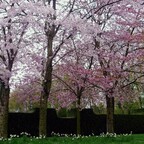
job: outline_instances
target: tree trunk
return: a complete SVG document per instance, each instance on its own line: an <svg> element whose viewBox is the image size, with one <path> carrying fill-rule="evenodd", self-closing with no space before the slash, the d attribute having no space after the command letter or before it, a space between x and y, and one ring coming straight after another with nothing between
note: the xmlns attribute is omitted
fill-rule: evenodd
<svg viewBox="0 0 144 144"><path fill-rule="evenodd" d="M52 66L53 56L54 58L53 51L53 40L56 34L55 28L57 27L53 24L48 24L50 23L46 21L45 24L45 34L47 38L47 53L46 66L44 66L43 74L42 74L44 79L42 84L43 90L41 94L40 102L40 106L39 129L39 135L46 136L47 134L47 101L49 97L50 92L52 83L52 70L53 70ZM56 9L56 0L48 0L48 2L49 6L52 2L52 7L55 11ZM49 17L53 20L57 19L56 18L56 16L54 15L51 17Z"/></svg>
<svg viewBox="0 0 144 144"><path fill-rule="evenodd" d="M9 90L10 92L9 87L5 87L4 83L1 83L0 88L0 138L3 137L3 138L7 138L8 136L8 111L9 97Z"/></svg>
<svg viewBox="0 0 144 144"><path fill-rule="evenodd" d="M80 123L81 120L80 115L80 111L78 107L77 110L77 136L81 134L81 121Z"/></svg>
<svg viewBox="0 0 144 144"><path fill-rule="evenodd" d="M78 93L78 98L77 105L78 105L76 114L77 124L77 128L76 126L77 130L76 128L77 132L77 136L80 135L81 135L81 121L80 110L79 106L80 108L80 95Z"/></svg>
<svg viewBox="0 0 144 144"><path fill-rule="evenodd" d="M52 65L51 61L50 63L48 62L45 75L44 78L43 85L43 89L41 93L40 102L40 107L39 122L39 136L46 136L47 134L47 101L50 93L52 81Z"/></svg>
<svg viewBox="0 0 144 144"><path fill-rule="evenodd" d="M47 134L47 95L46 97L44 93L42 93L40 100L40 104L39 119L39 136L46 136Z"/></svg>
<svg viewBox="0 0 144 144"><path fill-rule="evenodd" d="M107 128L107 132L110 133L114 133L114 97L112 97L106 96L107 111L107 117L106 121L107 125L106 124Z"/></svg>
<svg viewBox="0 0 144 144"><path fill-rule="evenodd" d="M43 78L43 82L42 85L43 89L41 93L40 104L39 125L39 136L46 136L47 134L47 101L50 93L52 82L52 59L51 59L53 52L52 54L52 49L53 37L52 37L48 35L48 41L47 50L48 54L47 55L47 60L46 65L44 69L43 74L42 73L44 80Z"/></svg>

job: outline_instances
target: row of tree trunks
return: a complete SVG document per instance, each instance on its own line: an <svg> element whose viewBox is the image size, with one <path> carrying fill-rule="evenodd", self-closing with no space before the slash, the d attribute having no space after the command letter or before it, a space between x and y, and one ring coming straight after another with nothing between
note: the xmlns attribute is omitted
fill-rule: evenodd
<svg viewBox="0 0 144 144"><path fill-rule="evenodd" d="M110 133L114 133L114 97L112 97L106 96L106 100L107 110L106 125L107 132ZM77 119L77 135L81 135L81 120L80 111L78 107L77 110L77 115L76 113ZM80 98L78 101L78 104L80 104Z"/></svg>

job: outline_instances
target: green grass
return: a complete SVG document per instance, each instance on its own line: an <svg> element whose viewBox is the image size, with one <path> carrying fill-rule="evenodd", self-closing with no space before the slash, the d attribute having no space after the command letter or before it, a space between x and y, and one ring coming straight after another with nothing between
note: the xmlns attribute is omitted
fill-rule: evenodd
<svg viewBox="0 0 144 144"><path fill-rule="evenodd" d="M12 138L8 140L0 140L0 144L144 144L144 134L140 134L138 135L129 135L125 136L123 135L119 136L119 135L115 137L109 137L107 136L103 137L99 136L99 137L94 136L86 137L57 137L55 136L47 138L30 138L26 136L25 136L18 138Z"/></svg>

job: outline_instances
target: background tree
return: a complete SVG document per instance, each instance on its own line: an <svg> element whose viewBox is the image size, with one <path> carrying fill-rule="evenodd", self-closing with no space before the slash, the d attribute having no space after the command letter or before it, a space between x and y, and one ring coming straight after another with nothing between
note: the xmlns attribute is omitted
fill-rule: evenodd
<svg viewBox="0 0 144 144"><path fill-rule="evenodd" d="M93 69L93 75L90 76L94 77L90 79L90 83L93 83L97 87L99 87L106 98L107 110L107 131L113 134L114 130L114 121L113 117L114 113L114 97L118 96L120 91L125 87L133 83L144 75L140 75L131 79L126 79L131 75L130 70L139 64L138 57L140 57L143 51L139 46L140 42L137 41L136 37L142 38L142 33L138 30L142 29L141 24L141 13L140 9L141 4L131 0L131 3L122 1L111 1L107 2L105 1L104 5L105 9L98 9L97 13L88 13L90 15L86 15L89 21L92 16L95 27L98 21L102 31L101 30L100 38L92 33L93 35L93 45L97 45L99 42L99 47L98 45L95 53L91 48L88 52L95 60L95 65ZM84 10L88 11L87 3L85 3L85 9L79 12L81 15L85 15ZM90 22L92 32L94 32L94 26ZM121 2L120 5L114 5L118 3L116 2ZM126 14L128 19L123 18ZM80 31L80 27L75 28ZM94 12L97 8L93 7ZM102 6L101 2L98 3ZM137 53L137 57L136 55L135 51ZM97 14L99 17L97 18ZM136 27L134 26L136 23ZM133 20L133 22L130 21ZM92 5L93 6L94 2Z"/></svg>
<svg viewBox="0 0 144 144"><path fill-rule="evenodd" d="M28 112L33 110L34 108L39 107L39 103L41 87L41 80L39 79L37 79L33 77L34 79L28 77L28 78L25 76L22 82L23 83L17 83L15 87L10 94L9 109L9 111L24 112Z"/></svg>
<svg viewBox="0 0 144 144"><path fill-rule="evenodd" d="M141 40L138 42L136 38L138 35L140 39L142 33L138 30L142 30L140 18L141 16L141 12L140 3L138 4L137 2L131 1L131 3L127 2L121 2L119 6L118 5L113 7L111 7L111 12L110 10L111 18L108 22L109 26L105 28L101 36L102 40L100 42L100 47L98 48L98 52L97 56L99 64L95 66L97 70L96 70L96 74L93 80L96 86L102 87L101 88L106 97L107 111L107 132L113 133L114 131L113 123L114 121L113 115L114 113L114 97L117 97L124 87L128 86L136 81L141 77L143 76L143 74L139 75L139 76L134 73L134 77L130 77L131 75L131 69L136 68L135 66L140 64L140 61L138 61L138 57L140 57L143 52L143 51L139 46L141 42L140 43ZM97 73L98 71L99 73L98 75ZM136 23L136 28L135 26Z"/></svg>

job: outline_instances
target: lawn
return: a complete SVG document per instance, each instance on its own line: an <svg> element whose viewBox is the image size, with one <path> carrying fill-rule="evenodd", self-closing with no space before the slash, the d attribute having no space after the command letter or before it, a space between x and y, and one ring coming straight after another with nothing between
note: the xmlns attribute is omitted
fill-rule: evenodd
<svg viewBox="0 0 144 144"><path fill-rule="evenodd" d="M144 144L144 134L140 134L134 135L135 134L131 135L119 135L110 137L108 136L96 136L82 137L84 136L78 137L59 137L55 136L47 138L32 138L25 136L17 138L10 138L7 140L0 140L0 144Z"/></svg>

